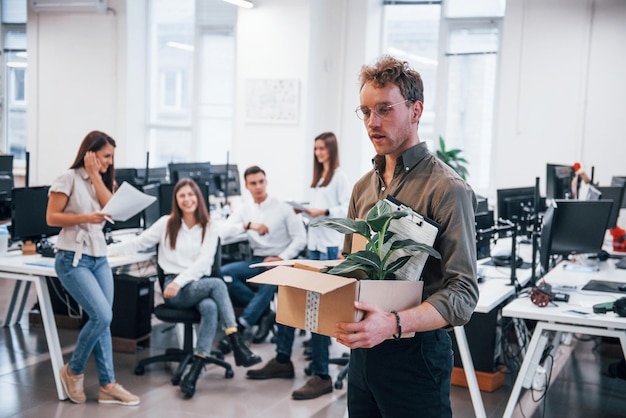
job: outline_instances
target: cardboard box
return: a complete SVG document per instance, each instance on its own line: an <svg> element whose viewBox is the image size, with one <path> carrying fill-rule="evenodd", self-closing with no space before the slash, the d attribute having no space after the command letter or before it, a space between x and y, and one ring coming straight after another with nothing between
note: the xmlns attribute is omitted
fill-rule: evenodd
<svg viewBox="0 0 626 418"><path fill-rule="evenodd" d="M353 322L361 320L363 313L354 309L354 301L357 300L373 304L386 311L396 310L400 311L420 304L422 298L423 282L407 281L393 281L359 280L321 273L328 262L296 260L292 267L281 265L273 268L248 280L252 283L278 285L278 298L276 319L278 323L328 336L334 336L336 332L336 323L340 321ZM403 333L403 338L412 337L415 333Z"/></svg>

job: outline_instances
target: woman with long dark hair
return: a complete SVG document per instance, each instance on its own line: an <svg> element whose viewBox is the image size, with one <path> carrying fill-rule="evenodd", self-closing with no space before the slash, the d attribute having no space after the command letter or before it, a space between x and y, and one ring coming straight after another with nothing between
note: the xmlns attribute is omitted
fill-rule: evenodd
<svg viewBox="0 0 626 418"><path fill-rule="evenodd" d="M211 227L209 214L201 192L195 181L184 177L175 184L173 193L171 213L162 217L139 236L129 241L116 244L109 247L109 255L140 251L158 245L158 263L166 275L163 292L165 303L176 308L195 308L202 314L194 354L194 359L189 370L180 384L180 389L188 399L195 394L196 382L204 365L203 358L210 356L219 321L233 349L236 365L248 367L260 362L261 358L250 351L243 341L237 327L236 319L226 285L221 278L209 277L218 244L218 234L216 228Z"/></svg>
<svg viewBox="0 0 626 418"><path fill-rule="evenodd" d="M55 270L62 285L88 315L89 319L81 329L70 361L61 368L60 375L64 390L73 403L83 403L87 400L83 388L85 364L93 352L96 363L100 385L98 402L137 406L141 400L116 382L114 371L110 325L112 318L113 288L113 276L107 260L107 245L102 231L107 215L101 211L111 198L115 188L114 163L115 140L103 132L92 131L83 139L72 166L53 181L50 188L46 220L49 225L62 227L56 243Z"/></svg>

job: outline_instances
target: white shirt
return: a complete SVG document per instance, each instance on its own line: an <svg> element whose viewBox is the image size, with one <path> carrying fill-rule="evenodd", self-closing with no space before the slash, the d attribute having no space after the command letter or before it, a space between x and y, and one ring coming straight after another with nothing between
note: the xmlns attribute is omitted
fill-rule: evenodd
<svg viewBox="0 0 626 418"><path fill-rule="evenodd" d="M295 213L289 204L269 196L259 204L252 202L247 202L236 210L221 227L220 234L223 238L233 237L246 232L253 255L262 257L277 256L284 260L293 259L306 247L306 232L303 222ZM270 232L262 236L252 230L245 231L244 227L248 222L265 224Z"/></svg>
<svg viewBox="0 0 626 418"><path fill-rule="evenodd" d="M101 211L102 207L97 198L95 189L84 168L66 170L53 181L48 192L59 192L69 197L63 213L82 214ZM104 222L98 224L84 223L66 226L62 228L55 245L58 249L75 252L74 265L78 263L83 254L96 257L106 256L107 250L105 238L102 230Z"/></svg>
<svg viewBox="0 0 626 418"><path fill-rule="evenodd" d="M351 185L349 185L346 174L339 168L337 168L329 184L325 187L316 187L310 189L310 202L308 206L312 208L328 209L330 213L328 217L339 218L346 218L351 191ZM344 235L330 228L324 227L308 227L308 250L326 253L328 247L340 247L343 245ZM323 215L315 218L311 218L311 223L327 217ZM320 178L320 184L324 181Z"/></svg>
<svg viewBox="0 0 626 418"><path fill-rule="evenodd" d="M204 276L210 276L217 247L218 241L217 229L208 225L202 242L202 228L198 223L189 229L183 221L177 236L176 247L173 251L170 247L169 239L165 239L167 221L170 215L165 215L158 220L150 227L137 237L127 241L110 245L108 249L108 255L127 254L150 248L158 243L158 262L165 274L177 274L174 282L181 287Z"/></svg>

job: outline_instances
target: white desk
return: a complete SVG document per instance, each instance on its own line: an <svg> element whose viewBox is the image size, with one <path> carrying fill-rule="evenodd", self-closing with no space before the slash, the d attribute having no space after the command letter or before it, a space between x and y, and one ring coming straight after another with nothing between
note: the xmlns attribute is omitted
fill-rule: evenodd
<svg viewBox="0 0 626 418"><path fill-rule="evenodd" d="M488 313L502 304L515 294L516 288L510 285L510 267L484 266L490 259L482 259L478 264L485 278L483 282L479 284L479 298L474 313ZM464 327L453 327L456 339L474 410L476 417L483 418L487 416L482 399ZM526 285L531 279L531 269L522 269L518 268L515 273L520 286ZM520 252L525 262L531 262L532 246L525 244L520 244ZM510 249L511 238L499 240L496 249Z"/></svg>
<svg viewBox="0 0 626 418"><path fill-rule="evenodd" d="M24 256L18 252L13 252L0 258L0 278L15 280L21 282L34 283L36 290L49 352L58 396L61 401L67 398L62 386L59 375L59 370L63 364L62 353L46 280L46 277L56 277L54 266L54 258L44 258L39 255L32 255ZM146 253L131 256L109 257L109 263L112 268L128 265L153 259L154 255ZM7 321L11 320L11 315L7 315Z"/></svg>
<svg viewBox="0 0 626 418"><path fill-rule="evenodd" d="M601 271L590 273L565 271L561 263L544 276L544 280L553 286L563 285L576 286L577 290L568 292L570 296L569 303L558 302L541 308L533 304L528 297L518 298L503 308L502 312L504 316L538 321L528 347L505 410L504 417L511 417L516 406L524 378L530 367L531 360L536 349L543 331L560 331L583 334L618 338L626 358L626 319L619 317L613 312L605 314L596 314L589 317L576 316L565 311L572 309L592 313L594 304L614 301L621 297L626 297L626 293L617 294L602 292L584 291L580 290L589 280L596 280L626 282L626 270L621 270L614 267L616 260L611 259L606 262L600 262Z"/></svg>

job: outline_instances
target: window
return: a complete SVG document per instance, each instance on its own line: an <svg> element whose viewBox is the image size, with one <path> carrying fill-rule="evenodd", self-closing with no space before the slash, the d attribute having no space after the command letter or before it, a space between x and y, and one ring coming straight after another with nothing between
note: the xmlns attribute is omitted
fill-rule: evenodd
<svg viewBox="0 0 626 418"><path fill-rule="evenodd" d="M211 161L216 164L224 163L232 141L235 48L234 31L236 7L220 1L195 2L195 0L151 0L149 73L150 77L149 99L150 107L147 132L151 166L165 166L171 162Z"/></svg>
<svg viewBox="0 0 626 418"><path fill-rule="evenodd" d="M5 121L5 127L4 136L6 145L0 147L5 152L14 155L14 164L20 165L19 160L25 160L27 142L26 119L27 104L26 97L27 86L26 81L27 67L26 36L24 30L14 30L6 33L4 41L5 61L5 79L4 88L6 100L6 107L4 115Z"/></svg>
<svg viewBox="0 0 626 418"><path fill-rule="evenodd" d="M500 26L505 4L505 0L478 0L470 2L463 0L447 0L442 2L388 2L384 7L383 51L398 58L406 60L422 75L425 96L424 113L419 127L420 139L426 142L432 151L438 146L438 137L442 135L448 148L460 148L468 161L469 183L478 191L488 190L490 175L490 159L493 134L493 116L500 36Z"/></svg>

